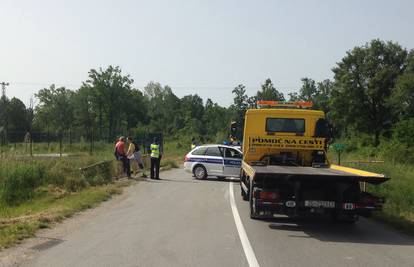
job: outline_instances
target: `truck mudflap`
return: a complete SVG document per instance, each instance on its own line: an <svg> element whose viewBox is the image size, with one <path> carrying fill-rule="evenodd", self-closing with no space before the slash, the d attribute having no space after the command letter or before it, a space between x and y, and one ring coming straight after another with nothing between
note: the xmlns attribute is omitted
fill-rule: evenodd
<svg viewBox="0 0 414 267"><path fill-rule="evenodd" d="M254 179L267 178L282 178L291 181L312 179L336 181L350 181L365 182L376 185L384 182L390 179L384 175L360 170L356 169L332 164L328 167L321 167L317 168L313 167L289 166L278 166L274 165L260 166L251 166L243 161L243 169L248 175Z"/></svg>

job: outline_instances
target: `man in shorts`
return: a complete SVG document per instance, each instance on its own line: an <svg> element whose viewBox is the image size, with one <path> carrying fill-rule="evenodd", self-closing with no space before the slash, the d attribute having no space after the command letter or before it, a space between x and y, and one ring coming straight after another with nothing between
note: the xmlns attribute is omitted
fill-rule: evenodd
<svg viewBox="0 0 414 267"><path fill-rule="evenodd" d="M130 159L133 163L133 161L137 162L137 173L140 168L142 171L142 177L147 177L145 173L145 170L142 158L142 154L140 150L139 145L133 141L132 137L127 137L127 142L128 140L129 145L127 153L128 159Z"/></svg>

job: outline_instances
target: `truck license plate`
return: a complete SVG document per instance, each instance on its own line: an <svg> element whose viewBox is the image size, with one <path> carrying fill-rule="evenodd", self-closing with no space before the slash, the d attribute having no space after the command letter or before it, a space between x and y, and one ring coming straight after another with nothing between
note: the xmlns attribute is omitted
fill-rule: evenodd
<svg viewBox="0 0 414 267"><path fill-rule="evenodd" d="M320 208L320 207L327 208L335 208L335 202L333 201L328 201L310 200L305 200L305 207L309 207Z"/></svg>

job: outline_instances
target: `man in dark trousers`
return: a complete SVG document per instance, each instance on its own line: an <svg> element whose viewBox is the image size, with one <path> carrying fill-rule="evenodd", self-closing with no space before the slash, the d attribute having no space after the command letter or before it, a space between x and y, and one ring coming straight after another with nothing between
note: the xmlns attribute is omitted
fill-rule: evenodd
<svg viewBox="0 0 414 267"><path fill-rule="evenodd" d="M115 146L115 155L117 159L117 160L121 161L123 165L123 169L126 174L128 178L131 178L131 174L130 165L129 159L127 157L125 143L125 137L121 136Z"/></svg>
<svg viewBox="0 0 414 267"><path fill-rule="evenodd" d="M161 153L160 148L159 141L157 137L155 137L150 147L151 153L151 179L156 179L160 180L159 175L160 163L161 157Z"/></svg>

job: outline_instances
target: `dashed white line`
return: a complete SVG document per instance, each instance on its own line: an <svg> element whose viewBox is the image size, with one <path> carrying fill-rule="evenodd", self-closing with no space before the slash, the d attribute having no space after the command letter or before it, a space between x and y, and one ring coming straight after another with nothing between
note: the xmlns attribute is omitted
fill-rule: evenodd
<svg viewBox="0 0 414 267"><path fill-rule="evenodd" d="M260 266L250 243L243 225L240 216L235 202L233 186L232 180L229 184L230 202L233 215L236 226L242 245L243 249L249 265L251 267L258 267Z"/></svg>

